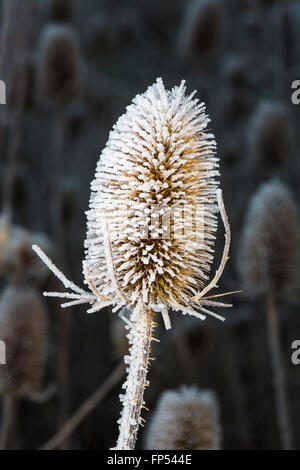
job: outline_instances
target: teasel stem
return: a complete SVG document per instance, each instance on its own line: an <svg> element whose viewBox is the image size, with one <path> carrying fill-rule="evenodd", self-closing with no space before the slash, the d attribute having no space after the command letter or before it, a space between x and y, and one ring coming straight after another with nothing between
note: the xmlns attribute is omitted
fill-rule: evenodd
<svg viewBox="0 0 300 470"><path fill-rule="evenodd" d="M290 450L292 447L292 439L289 418L285 376L282 364L280 350L278 316L275 298L273 293L269 293L267 297L267 318L268 326L269 344L272 370L274 379L275 397L278 423L280 434L281 443L284 450Z"/></svg>
<svg viewBox="0 0 300 470"><path fill-rule="evenodd" d="M2 398L2 420L1 427L0 446L0 450L7 450L10 442L11 434L14 422L15 410L15 400L12 395L8 394L4 394Z"/></svg>
<svg viewBox="0 0 300 470"><path fill-rule="evenodd" d="M139 425L142 424L141 411L144 405L144 390L148 383L146 379L150 357L151 345L152 340L155 339L152 335L154 326L154 312L150 309L145 308L141 309L137 307L133 312L131 316L131 324L129 332L127 336L130 344L129 355L124 357L124 362L129 365L127 372L127 377L123 387L126 393L120 398L123 406L119 422L119 435L115 449L118 450L133 450L136 442Z"/></svg>

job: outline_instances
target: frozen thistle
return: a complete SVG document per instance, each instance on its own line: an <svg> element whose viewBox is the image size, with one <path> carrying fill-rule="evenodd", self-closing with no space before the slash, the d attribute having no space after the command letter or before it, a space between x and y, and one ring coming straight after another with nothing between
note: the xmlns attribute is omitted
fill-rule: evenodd
<svg viewBox="0 0 300 470"><path fill-rule="evenodd" d="M85 303L90 303L89 314L112 304L114 313L129 305L130 317L119 314L127 324L130 353L125 359L129 365L120 426L120 434L117 449L133 448L139 424L149 357L149 348L152 337L154 312L160 313L167 329L171 328L170 309L203 319L209 314L223 320L225 319L205 307L226 307L230 305L213 300L214 296L204 297L207 292L216 286L227 261L230 242L230 230L217 178L219 174L214 136L206 129L209 121L204 105L194 98L195 92L186 97L184 82L167 92L160 78L144 94L136 96L124 115L120 117L110 134L97 166L95 178L91 185L92 191L87 219L86 255L83 264L84 281L89 290L83 290L65 277L38 246L33 246L34 250L70 292L46 292L45 295L67 299L63 307ZM210 283L208 275L213 258L218 211L225 226L225 246L220 266Z"/></svg>
<svg viewBox="0 0 300 470"><path fill-rule="evenodd" d="M148 431L146 435L146 449L153 450L218 450L220 447L220 437L221 433L220 429L218 403L214 393L208 390L201 391L195 387L183 387L177 391L165 391L160 397L152 418L150 422Z"/></svg>

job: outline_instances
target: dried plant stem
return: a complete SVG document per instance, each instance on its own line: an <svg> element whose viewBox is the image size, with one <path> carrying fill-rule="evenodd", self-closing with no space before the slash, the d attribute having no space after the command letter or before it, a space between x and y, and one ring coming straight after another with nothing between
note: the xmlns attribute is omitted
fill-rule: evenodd
<svg viewBox="0 0 300 470"><path fill-rule="evenodd" d="M275 396L281 442L282 446L284 450L290 450L292 447L292 441L288 410L286 388L285 378L281 360L280 349L278 318L275 299L273 294L271 292L267 297L267 316L269 340L269 344L271 360L271 364L273 372L275 387Z"/></svg>
<svg viewBox="0 0 300 470"><path fill-rule="evenodd" d="M89 413L91 413L112 388L118 383L124 374L125 371L123 362L121 362L106 379L93 393L75 412L65 423L55 435L40 448L40 450L52 450L57 448L63 444L64 442L73 432Z"/></svg>
<svg viewBox="0 0 300 470"><path fill-rule="evenodd" d="M152 334L154 326L153 318L154 314L152 310L148 309L141 309L133 320L128 336L129 344L131 344L129 352L129 356L125 356L125 363L129 364L127 378L123 387L125 390L125 394L122 398L123 408L119 422L119 436L115 450L133 450L135 446L139 426L143 420L141 417L141 413L144 403L143 397L145 388L148 384L146 378L149 362L150 346L153 339Z"/></svg>
<svg viewBox="0 0 300 470"><path fill-rule="evenodd" d="M4 450L8 448L9 444L14 421L15 409L15 401L13 397L9 394L5 394L2 398L2 420L1 427L0 446L0 450Z"/></svg>

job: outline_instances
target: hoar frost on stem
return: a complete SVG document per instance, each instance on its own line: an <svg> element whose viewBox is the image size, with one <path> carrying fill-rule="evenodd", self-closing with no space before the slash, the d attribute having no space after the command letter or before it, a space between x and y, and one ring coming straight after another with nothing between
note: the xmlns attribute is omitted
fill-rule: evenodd
<svg viewBox="0 0 300 470"><path fill-rule="evenodd" d="M230 242L230 229L218 181L218 159L215 154L216 146L213 134L206 129L209 119L205 112L205 105L194 98L195 92L187 97L184 82L170 91L166 91L161 78L143 94L136 96L124 115L119 118L110 134L97 166L95 178L90 186L92 190L87 218L87 233L83 266L84 281L89 290L83 290L67 279L38 247L32 247L40 257L70 292L49 292L44 295L69 299L62 307L85 303L90 303L89 314L110 305L123 318L129 331L130 353L126 358L128 365L128 376L124 386L126 395L122 397L123 409L120 420L120 433L116 449L133 449L139 424L148 364L154 312L161 314L166 328L171 328L169 309L195 316L203 321L208 314L223 320L225 319L204 307L227 307L232 306L212 299L222 295L204 296L217 284L227 261ZM220 266L210 282L208 276L214 253L214 243L219 211L225 227L225 246ZM185 218L180 221L176 214L184 207ZM125 305L131 313L127 318L122 312ZM163 221L166 215L168 221L167 234ZM198 205L202 208L201 212L193 211ZM195 234L195 227L201 227L200 232ZM170 218L170 212L176 216Z"/></svg>

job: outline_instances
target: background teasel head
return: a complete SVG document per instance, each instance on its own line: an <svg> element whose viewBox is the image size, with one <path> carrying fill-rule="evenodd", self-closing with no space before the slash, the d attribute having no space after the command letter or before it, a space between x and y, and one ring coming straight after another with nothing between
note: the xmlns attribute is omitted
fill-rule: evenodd
<svg viewBox="0 0 300 470"><path fill-rule="evenodd" d="M277 179L260 186L250 201L248 212L242 234L239 261L239 266L246 292L256 295L270 291L277 296L291 298L296 296L299 291L299 271L300 251L299 247L300 235L300 228L296 204L288 188Z"/></svg>
<svg viewBox="0 0 300 470"><path fill-rule="evenodd" d="M110 135L97 166L95 178L91 185L92 191L87 219L86 258L83 263L84 280L92 292L84 291L64 277L38 247L33 247L42 259L72 293L47 293L52 296L66 297L72 300L63 306L86 302L93 304L87 312L94 312L108 305L115 305L115 311L127 304L136 305L138 311L145 305L162 314L166 327L170 328L168 307L205 319L204 313L222 318L206 309L202 305L227 306L220 303L205 299L203 295L216 285L227 260L230 239L228 222L217 180L219 173L218 159L215 154L216 146L213 134L206 130L209 121L204 105L194 98L195 92L187 97L184 82L167 92L160 78L144 94L136 96L124 115L119 118ZM213 280L208 284L208 275L213 258L215 233L217 229L217 214L220 210L226 230L226 243L221 264Z"/></svg>
<svg viewBox="0 0 300 470"><path fill-rule="evenodd" d="M5 342L6 348L6 365L1 365L0 384L0 394L7 394L16 397L25 397L30 396L39 389L44 369L46 346L46 314L44 302L40 295L34 290L30 288L9 286L3 292L0 299L0 322L1 340Z"/></svg>
<svg viewBox="0 0 300 470"><path fill-rule="evenodd" d="M39 88L39 99L47 101L52 101L56 103L63 103L71 99L79 93L82 79L81 72L81 60L79 48L79 43L75 30L70 26L55 24L49 24L43 31L40 40L39 49L37 57L37 77L36 81Z"/></svg>
<svg viewBox="0 0 300 470"><path fill-rule="evenodd" d="M214 52L218 46L221 34L222 15L221 10L221 6L218 0L192 0L186 9L184 17L181 25L179 37L179 49L182 55L182 56L193 57L198 57L205 58Z"/></svg>
<svg viewBox="0 0 300 470"><path fill-rule="evenodd" d="M13 282L34 282L36 286L43 284L49 276L49 273L45 266L41 265L32 251L32 244L36 243L48 252L54 254L54 249L50 240L45 234L37 232L33 233L20 226L13 224L8 224L3 215L0 219L0 275L4 275Z"/></svg>
<svg viewBox="0 0 300 470"><path fill-rule="evenodd" d="M166 391L161 395L155 409L146 434L145 448L149 450L218 450L220 447L221 432L219 420L219 409L217 400L213 392L208 390L203 391L195 387L183 387L176 391Z"/></svg>
<svg viewBox="0 0 300 470"><path fill-rule="evenodd" d="M287 107L284 103L263 101L259 104L254 112L250 125L249 137L249 141L251 156L254 165L258 167L280 167L284 166L291 156L293 138L291 118Z"/></svg>

